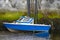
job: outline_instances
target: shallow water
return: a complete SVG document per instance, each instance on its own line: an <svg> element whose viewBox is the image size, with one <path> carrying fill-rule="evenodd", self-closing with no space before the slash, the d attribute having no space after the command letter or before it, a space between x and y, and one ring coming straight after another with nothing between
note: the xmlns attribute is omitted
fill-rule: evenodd
<svg viewBox="0 0 60 40"><path fill-rule="evenodd" d="M42 32L37 33L29 32L16 32L18 33L7 32L3 31L5 32L0 32L0 40L60 40L60 35L59 37L60 34L58 33L52 34L54 33L50 34L48 33L50 32L44 32L40 33Z"/></svg>

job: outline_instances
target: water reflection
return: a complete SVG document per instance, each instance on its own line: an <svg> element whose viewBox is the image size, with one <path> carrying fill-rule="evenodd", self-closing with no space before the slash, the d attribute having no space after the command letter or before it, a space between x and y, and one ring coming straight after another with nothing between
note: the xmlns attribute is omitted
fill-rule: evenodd
<svg viewBox="0 0 60 40"><path fill-rule="evenodd" d="M60 31L54 31L56 32L51 32L51 39L54 40L60 40Z"/></svg>
<svg viewBox="0 0 60 40"><path fill-rule="evenodd" d="M39 32L41 33L36 33L35 36L36 37L40 38L42 40L50 40L50 36L49 32Z"/></svg>
<svg viewBox="0 0 60 40"><path fill-rule="evenodd" d="M2 32L4 33L0 33L0 40L50 40L50 39L49 35L50 36L49 32L44 32L34 33L34 34L30 32L23 33L19 32L21 33L16 33L6 32Z"/></svg>
<svg viewBox="0 0 60 40"><path fill-rule="evenodd" d="M53 33L52 31L51 34L48 32L42 32L36 33L28 32L24 32L14 33L8 32L4 31L6 32L0 32L0 40L60 40L60 33L58 31Z"/></svg>

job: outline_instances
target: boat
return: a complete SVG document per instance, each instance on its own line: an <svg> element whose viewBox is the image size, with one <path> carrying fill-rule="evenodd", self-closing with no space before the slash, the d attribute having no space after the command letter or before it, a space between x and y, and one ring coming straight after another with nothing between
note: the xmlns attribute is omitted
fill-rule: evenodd
<svg viewBox="0 0 60 40"><path fill-rule="evenodd" d="M34 25L34 20L36 19L37 21L38 17L37 13L38 15L37 11L38 13L37 6L37 0L35 0L35 5L34 9L35 7L34 12L35 17L33 18L30 17L31 12L30 11L30 0L27 0L27 4L28 14L27 16L23 16L21 17L17 20L11 23L3 22L3 25L9 30L14 30L12 31L16 30L29 31L44 31L48 32L50 30L51 26L51 25L39 24L35 23Z"/></svg>
<svg viewBox="0 0 60 40"><path fill-rule="evenodd" d="M4 22L3 24L9 31L9 29L16 30L29 31L47 31L48 33L49 29L50 31L51 25L39 24L34 24L34 19L26 16L22 16L22 17L17 20L17 21L10 23Z"/></svg>

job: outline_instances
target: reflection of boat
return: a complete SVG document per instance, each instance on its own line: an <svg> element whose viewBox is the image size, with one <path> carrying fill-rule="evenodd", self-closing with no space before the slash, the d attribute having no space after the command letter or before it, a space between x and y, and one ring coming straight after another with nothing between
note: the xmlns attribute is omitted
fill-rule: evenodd
<svg viewBox="0 0 60 40"><path fill-rule="evenodd" d="M10 29L17 30L30 31L49 31L49 30L51 26L51 25L38 24L34 24L34 19L33 18L25 17L21 18L23 17L20 18L20 19L15 22L11 23L2 23L4 24L6 28Z"/></svg>
<svg viewBox="0 0 60 40"><path fill-rule="evenodd" d="M50 40L51 36L49 33L50 32L38 32L40 33L36 33L33 35L41 40Z"/></svg>
<svg viewBox="0 0 60 40"><path fill-rule="evenodd" d="M50 38L50 36L49 32L42 32L34 34L38 37L43 38Z"/></svg>

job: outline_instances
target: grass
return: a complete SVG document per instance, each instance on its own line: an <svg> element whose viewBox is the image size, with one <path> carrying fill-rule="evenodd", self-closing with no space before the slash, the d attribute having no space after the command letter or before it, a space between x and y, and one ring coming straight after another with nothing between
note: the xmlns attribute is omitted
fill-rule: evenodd
<svg viewBox="0 0 60 40"><path fill-rule="evenodd" d="M0 20L7 21L12 21L17 20L20 16L25 15L27 15L27 12L17 11L0 11ZM42 11L38 11L38 19L43 18L43 17L46 18L54 19L55 18L60 18L60 14L58 14L58 13L55 9L54 11L44 11L44 13ZM31 14L32 17L34 17L34 14ZM45 15L46 12L48 13L46 14Z"/></svg>
<svg viewBox="0 0 60 40"><path fill-rule="evenodd" d="M54 19L55 18L60 18L60 13L59 15L58 11L51 11L49 15L48 13L48 18Z"/></svg>
<svg viewBox="0 0 60 40"><path fill-rule="evenodd" d="M41 11L38 12L38 18L44 18L42 17L47 18L54 19L55 18L59 18L60 20L60 14L59 10L51 10L53 11L49 10L47 12L47 10L43 12Z"/></svg>
<svg viewBox="0 0 60 40"><path fill-rule="evenodd" d="M6 11L4 12L0 12L0 20L7 21L12 21L17 20L20 16L24 15L24 12L16 11Z"/></svg>

